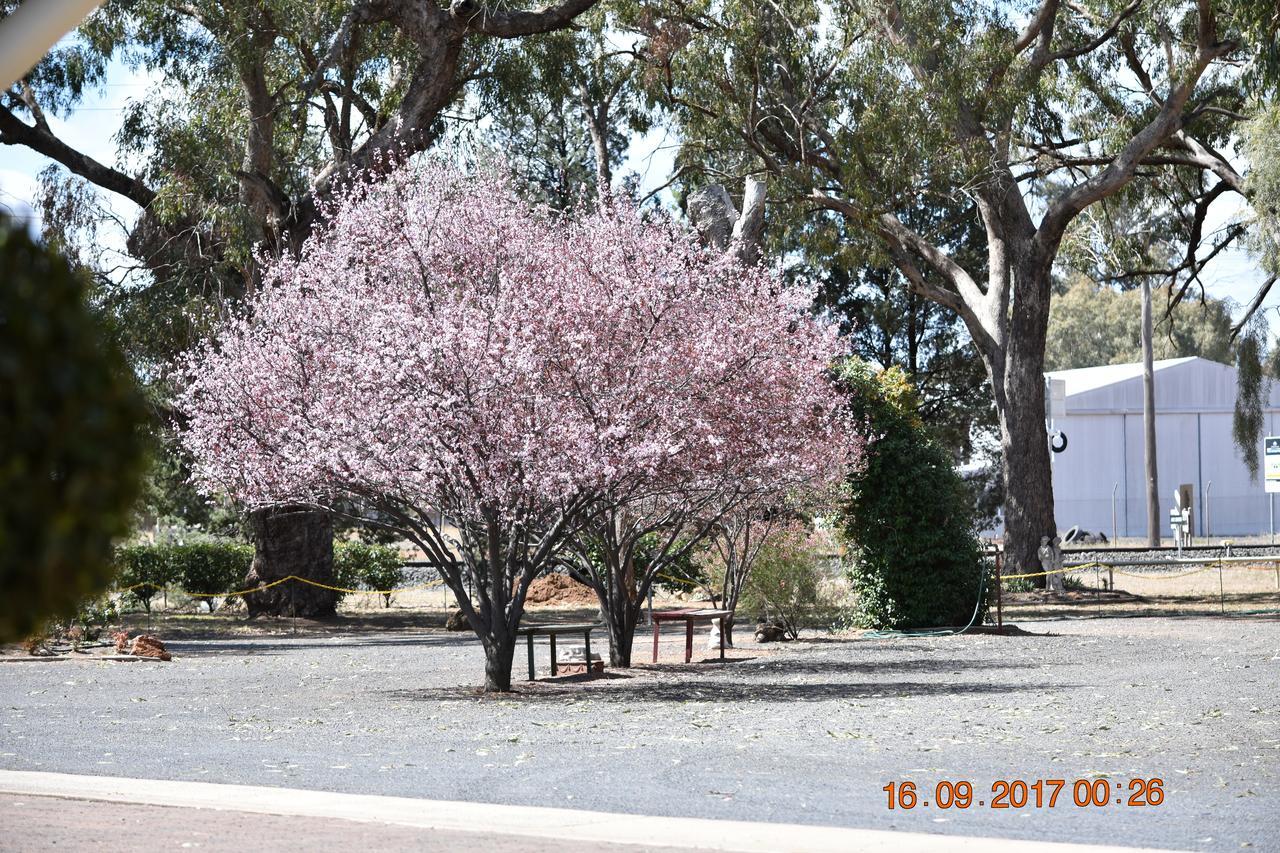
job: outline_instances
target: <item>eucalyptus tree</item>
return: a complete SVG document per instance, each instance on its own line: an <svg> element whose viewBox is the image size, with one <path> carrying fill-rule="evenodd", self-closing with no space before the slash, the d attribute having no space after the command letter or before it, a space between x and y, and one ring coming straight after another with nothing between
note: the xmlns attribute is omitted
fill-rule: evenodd
<svg viewBox="0 0 1280 853"><path fill-rule="evenodd" d="M75 208L82 222L100 222L106 214L84 211L96 198L86 187L113 193L136 206L138 215L125 224L132 269L111 271L106 303L134 322L150 374L209 326L209 315L223 315L258 285L259 251L274 256L297 250L322 216L328 195L353 171L379 170L434 143L448 120L448 110L520 38L569 27L596 0L562 0L532 11L515 4L455 0L451 5L410 0L184 0L109 0L80 28L77 38L63 44L0 98L0 144L24 146L48 157L61 168L46 172L46 218L57 228L56 214ZM105 83L113 60L144 70L159 82L129 107L118 138L119 162L106 164L61 139L48 117L72 114L86 91ZM330 523L324 514L299 508L256 514L252 526L259 551L249 580L326 574L331 563ZM334 597L325 590L279 588L254 598L251 609L319 615L333 611ZM13 12L17 0L0 0L0 16ZM63 227L62 243L74 242L76 229Z"/></svg>
<svg viewBox="0 0 1280 853"><path fill-rule="evenodd" d="M1221 241L1202 232L1211 207L1220 199L1249 194L1243 162L1231 150L1241 123L1277 82L1276 6L1264 0L1113 0L938 3L924 0L806 0L786 4L745 2L670 4L666 16L638 15L635 24L647 33L654 88L676 111L689 151L685 158L738 156L739 169L773 172L779 196L847 225L850 243L871 263L893 267L917 294L957 312L983 360L1001 429L1007 551L1014 566L1035 566L1038 540L1054 528L1042 371L1050 300L1061 249L1085 211L1120 192L1163 197L1184 248L1178 261L1159 270L1181 290L1198 274ZM953 204L981 229L984 252L966 259L948 235L949 222L930 222L923 209Z"/></svg>
<svg viewBox="0 0 1280 853"><path fill-rule="evenodd" d="M632 140L652 129L654 118L637 79L644 66L634 46L635 36L625 31L607 6L597 6L575 19L575 27L529 38L519 51L508 51L493 65L493 73L477 83L475 100L479 130L469 135L461 126L458 131L497 153L537 198L561 210L575 206L621 189L634 189L634 176L619 174Z"/></svg>

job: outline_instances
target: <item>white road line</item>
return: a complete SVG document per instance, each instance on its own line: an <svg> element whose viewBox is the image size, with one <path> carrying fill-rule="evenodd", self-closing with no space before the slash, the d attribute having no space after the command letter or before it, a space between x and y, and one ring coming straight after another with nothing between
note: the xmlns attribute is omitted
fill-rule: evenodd
<svg viewBox="0 0 1280 853"><path fill-rule="evenodd" d="M298 817L322 817L442 830L585 842L602 842L750 853L775 853L779 851L895 853L1011 853L1015 851L1044 851L1048 853L1094 853L1138 850L1130 848L788 824L647 816L555 808L459 802L255 786L0 770L0 792L32 796L48 796L130 804L212 809Z"/></svg>

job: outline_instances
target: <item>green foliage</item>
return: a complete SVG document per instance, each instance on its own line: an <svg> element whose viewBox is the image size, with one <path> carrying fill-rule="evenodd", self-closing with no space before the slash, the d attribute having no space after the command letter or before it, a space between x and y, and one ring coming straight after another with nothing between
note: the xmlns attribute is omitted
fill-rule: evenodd
<svg viewBox="0 0 1280 853"><path fill-rule="evenodd" d="M791 639L797 638L799 629L805 618L821 601L821 558L808 530L802 523L791 523L771 531L755 558L738 603L738 611L746 615L761 615L774 624L780 625Z"/></svg>
<svg viewBox="0 0 1280 853"><path fill-rule="evenodd" d="M61 256L35 244L27 234L0 222L0 641L18 639L31 633L45 618L70 616L81 601L102 591L111 579L110 552L112 541L127 531L139 491L145 447L140 429L146 415L139 392L119 350L106 342L103 330L86 303L85 286Z"/></svg>
<svg viewBox="0 0 1280 853"><path fill-rule="evenodd" d="M669 556L665 557L665 565L654 581L654 586L662 589L669 593L688 593L706 586L709 581L708 575L696 562L693 550L678 543L670 551ZM637 543L633 557L636 576L645 576L665 541L665 534L660 531L642 536Z"/></svg>
<svg viewBox="0 0 1280 853"><path fill-rule="evenodd" d="M1054 299L1051 305L1045 352L1045 370L1062 370L1112 364L1131 363L1141 361L1141 291L1137 290L1122 291L1078 277L1072 286ZM1198 356L1221 363L1230 363L1235 356L1231 339L1232 319L1230 306L1222 300L1182 301L1169 312L1164 310L1170 296L1169 287L1158 287L1151 290L1155 318L1153 348L1156 359Z"/></svg>
<svg viewBox="0 0 1280 853"><path fill-rule="evenodd" d="M65 633L70 633L72 628L79 628L79 640L88 641L96 641L108 627L119 619L119 612L114 602L106 597L91 597L80 603L75 613L59 630Z"/></svg>
<svg viewBox="0 0 1280 853"><path fill-rule="evenodd" d="M104 631L119 619L119 613L115 604L109 597L92 595L77 604L73 611L68 614L47 620L26 639L25 646L33 655L43 649L45 654L52 653L48 647L52 641L69 642L74 650L83 642L93 642L99 639Z"/></svg>
<svg viewBox="0 0 1280 853"><path fill-rule="evenodd" d="M362 589L383 592L384 607L391 607L392 593L388 590L393 590L403 582L403 559L397 549L386 545L368 544L358 541L347 541L334 544L334 567L335 585L349 589Z"/></svg>
<svg viewBox="0 0 1280 853"><path fill-rule="evenodd" d="M611 23L602 5L576 18L575 29L544 34L523 39L519 49L501 51L495 58L492 74L477 82L477 101L487 120L482 129L459 126L453 131L461 140L478 131L480 144L495 153L511 168L528 195L557 209L568 209L596 198L598 175L611 176L622 163L632 137L650 129L650 115L641 106L634 82L636 59L610 40ZM604 164L600 163L592 132L594 122L605 150Z"/></svg>
<svg viewBox="0 0 1280 853"><path fill-rule="evenodd" d="M126 591L126 596L140 604L149 612L151 608L151 600L165 588L178 583L179 579L171 546L142 544L121 546L116 549L114 560L116 572L116 587Z"/></svg>
<svg viewBox="0 0 1280 853"><path fill-rule="evenodd" d="M842 526L851 551L850 580L858 598L855 622L863 627L909 629L965 625L973 615L984 566L973 526L969 496L947 453L930 438L917 414L915 394L901 370L878 371L866 363L851 359L839 366L838 376L850 393L854 415L865 422L871 439L863 467L850 473Z"/></svg>
<svg viewBox="0 0 1280 853"><path fill-rule="evenodd" d="M1263 406L1269 391L1270 382L1263 369L1263 359L1267 326L1259 316L1246 327L1240 339L1237 356L1237 393L1232 426L1234 440L1252 477L1256 479L1259 468L1259 447L1265 423Z"/></svg>
<svg viewBox="0 0 1280 853"><path fill-rule="evenodd" d="M1260 226L1255 237L1253 248L1261 256L1263 265L1271 274L1280 273L1280 103L1273 103L1263 110L1246 126L1245 143L1251 166L1247 179L1253 209L1257 212Z"/></svg>
<svg viewBox="0 0 1280 853"><path fill-rule="evenodd" d="M202 542L192 544L155 546L166 550L170 564L169 571L176 582L184 591L191 595L216 596L243 589L254 555L252 546L235 542ZM211 612L216 602L210 597L201 597Z"/></svg>
<svg viewBox="0 0 1280 853"><path fill-rule="evenodd" d="M841 250L829 243L818 224L801 227L786 228L786 253L804 257L806 262L795 270L796 274L820 281L817 308L838 317L855 356L884 368L900 366L916 388L920 401L920 414L937 440L957 458L969 457L976 433L995 430L995 414L983 364L963 325L954 312L928 300L907 287L901 275L890 268L865 267L846 269L839 260ZM963 238L972 243L975 237L966 230Z"/></svg>

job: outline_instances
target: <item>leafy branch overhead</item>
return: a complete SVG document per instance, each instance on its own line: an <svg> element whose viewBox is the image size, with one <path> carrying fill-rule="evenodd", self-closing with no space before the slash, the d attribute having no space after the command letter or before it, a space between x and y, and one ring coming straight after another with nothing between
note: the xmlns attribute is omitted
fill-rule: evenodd
<svg viewBox="0 0 1280 853"><path fill-rule="evenodd" d="M1114 233L1091 227L1117 205L1158 210L1178 248L1141 265L1142 273L1170 285L1175 305L1197 286L1205 261L1254 229L1253 223L1210 234L1204 223L1231 198L1253 199L1242 158L1231 149L1258 100L1275 91L1280 64L1272 43L1277 24L1274 5L1263 2L1093 2L946 3L906 0L846 4L810 1L787 4L666 5L662 15L637 16L636 26L649 36L650 90L675 110L685 143L682 162L706 161L719 171L765 169L782 197L819 222L839 223L844 263L893 267L908 288L960 316L987 370L1001 436L1008 536L1014 565L1034 565L1038 538L1054 529L1041 375L1050 300L1065 262ZM976 246L956 240L961 219L977 225Z"/></svg>

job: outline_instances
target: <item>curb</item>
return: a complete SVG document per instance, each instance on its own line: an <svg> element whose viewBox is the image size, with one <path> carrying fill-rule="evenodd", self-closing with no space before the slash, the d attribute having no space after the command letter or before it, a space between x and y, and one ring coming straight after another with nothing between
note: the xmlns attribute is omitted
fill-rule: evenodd
<svg viewBox="0 0 1280 853"><path fill-rule="evenodd" d="M1138 849L1129 848L802 825L649 816L553 808L446 801L255 786L0 770L0 792L143 805L212 809L297 817L321 817L440 830L546 839L753 853L773 853L777 851L919 853L948 851L998 853L1033 850L1048 853L1093 853Z"/></svg>

